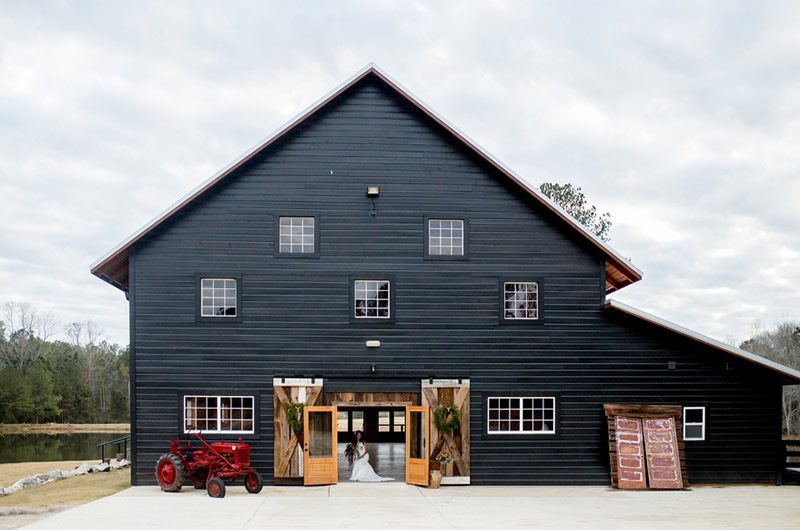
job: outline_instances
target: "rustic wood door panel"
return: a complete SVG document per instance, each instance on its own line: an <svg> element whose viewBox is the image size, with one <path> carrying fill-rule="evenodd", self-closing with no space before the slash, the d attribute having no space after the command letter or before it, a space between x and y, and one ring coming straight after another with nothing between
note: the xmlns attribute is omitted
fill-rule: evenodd
<svg viewBox="0 0 800 530"><path fill-rule="evenodd" d="M645 459L641 419L628 417L616 416L615 423L617 470L617 480L619 489L646 489Z"/></svg>
<svg viewBox="0 0 800 530"><path fill-rule="evenodd" d="M673 418L645 418L643 421L644 425L645 447L647 458L647 469L650 488L655 489L681 489L683 485L679 455L676 427Z"/></svg>
<svg viewBox="0 0 800 530"><path fill-rule="evenodd" d="M441 406L454 405L458 408L460 415L460 428L452 433L440 433L432 422L430 439L431 447L429 457L432 461L439 453L446 453L453 457L453 463L441 467L444 483L470 484L470 412L469 407L470 385L469 380L427 380L422 380L422 405L428 405L432 411Z"/></svg>
<svg viewBox="0 0 800 530"><path fill-rule="evenodd" d="M303 463L302 450L297 449L302 442L302 432L299 438L288 426L286 414L289 406L294 403L304 403L309 407L320 403L322 396L322 380L297 380L282 378L276 378L273 382L274 424L274 477L279 480L283 478L288 479L299 480L303 475Z"/></svg>

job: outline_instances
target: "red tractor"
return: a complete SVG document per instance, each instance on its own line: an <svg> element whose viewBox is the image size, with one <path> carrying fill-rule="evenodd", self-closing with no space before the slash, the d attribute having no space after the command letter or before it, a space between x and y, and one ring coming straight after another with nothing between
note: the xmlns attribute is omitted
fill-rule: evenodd
<svg viewBox="0 0 800 530"><path fill-rule="evenodd" d="M206 489L209 496L215 498L225 497L226 483L232 483L239 477L244 477L244 486L249 493L257 494L262 490L263 482L259 473L250 466L250 446L240 440L236 443L221 441L209 444L199 433L194 433L200 443L193 446L191 440L183 439L170 440L170 452L161 456L157 461L155 473L161 489L166 492L178 492L187 479L191 480L196 489Z"/></svg>

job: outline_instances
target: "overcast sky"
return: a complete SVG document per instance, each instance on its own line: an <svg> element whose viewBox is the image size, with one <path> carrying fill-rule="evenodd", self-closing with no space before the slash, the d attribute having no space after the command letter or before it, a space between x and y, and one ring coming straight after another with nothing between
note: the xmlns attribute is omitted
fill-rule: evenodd
<svg viewBox="0 0 800 530"><path fill-rule="evenodd" d="M612 245L645 271L645 279L613 297L717 338L737 343L751 335L754 321L766 328L800 313L800 4L762 2L533 2L421 2L215 2L203 8L199 2L0 2L0 301L28 302L55 315L62 324L93 319L113 342L128 343L127 304L122 293L89 274L90 263L219 169L371 60L536 186L544 181L570 182L582 187L593 203L613 214Z"/></svg>

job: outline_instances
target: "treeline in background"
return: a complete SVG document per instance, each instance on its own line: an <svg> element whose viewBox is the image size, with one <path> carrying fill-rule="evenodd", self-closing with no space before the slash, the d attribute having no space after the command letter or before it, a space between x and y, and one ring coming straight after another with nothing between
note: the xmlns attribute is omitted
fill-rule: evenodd
<svg viewBox="0 0 800 530"><path fill-rule="evenodd" d="M0 423L113 423L129 421L129 348L102 340L100 328L91 321L69 324L62 330L51 313L41 313L27 304L6 303L0 315ZM66 336L67 340L54 340L57 331Z"/></svg>
<svg viewBox="0 0 800 530"><path fill-rule="evenodd" d="M54 317L48 313L42 314L28 304L6 303L0 316L0 423L105 423L129 421L129 349L101 339L101 332L94 322L72 323L62 329L68 340L50 340L59 328ZM800 370L800 325L796 322L785 322L768 331L754 328L751 338L741 343L740 348ZM782 405L784 434L800 437L800 385L784 387Z"/></svg>

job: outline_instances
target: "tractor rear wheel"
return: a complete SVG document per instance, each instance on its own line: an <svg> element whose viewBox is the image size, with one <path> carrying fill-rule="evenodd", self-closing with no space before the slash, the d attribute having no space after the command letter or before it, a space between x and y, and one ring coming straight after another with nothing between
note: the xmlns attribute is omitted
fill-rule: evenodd
<svg viewBox="0 0 800 530"><path fill-rule="evenodd" d="M206 488L208 493L209 497L216 498L224 498L226 491L226 487L224 481L218 477L214 477L209 480Z"/></svg>
<svg viewBox="0 0 800 530"><path fill-rule="evenodd" d="M156 477L162 490L166 492L179 492L185 480L185 470L183 462L177 454L173 453L169 453L161 456L158 460L156 466Z"/></svg>
<svg viewBox="0 0 800 530"><path fill-rule="evenodd" d="M245 477L244 484L247 491L252 494L258 494L262 490L263 486L263 481L261 475L256 471L252 471Z"/></svg>

